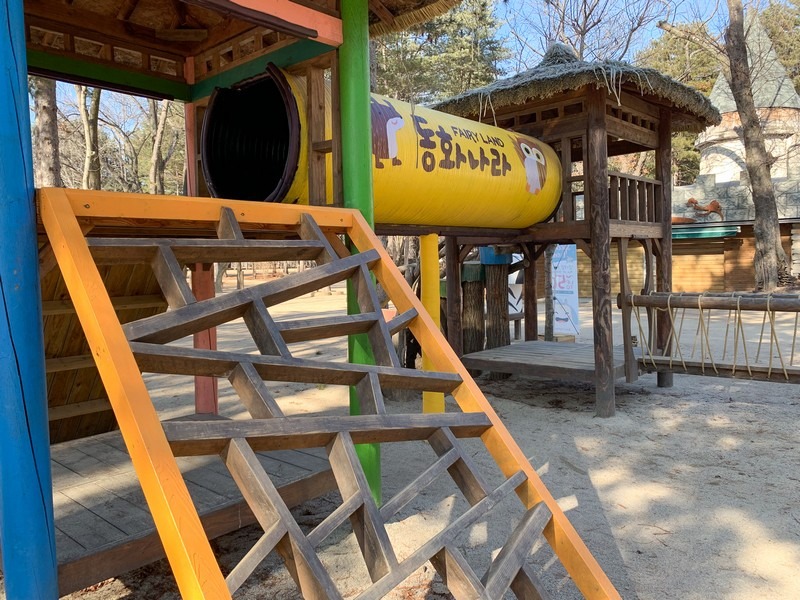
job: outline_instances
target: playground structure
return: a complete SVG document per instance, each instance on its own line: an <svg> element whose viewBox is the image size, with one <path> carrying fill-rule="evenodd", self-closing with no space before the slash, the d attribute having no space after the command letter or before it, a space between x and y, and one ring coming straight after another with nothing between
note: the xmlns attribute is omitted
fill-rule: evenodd
<svg viewBox="0 0 800 600"><path fill-rule="evenodd" d="M674 129L699 127L716 119L714 109L653 71L647 73L650 87L641 89L641 76L612 65L575 64L552 53L538 69L565 87L537 95L493 96L494 115L481 111L484 91L450 106L477 120L489 120L552 144L561 160L562 204L556 222L509 229L442 222L419 225L414 217L376 224L378 233L444 234L447 238L449 348L373 236L372 172L376 157L369 137L371 106L367 82L367 32L406 26L447 8L446 2L410 10L401 3L343 1L341 6L276 3L267 15L256 3L203 0L185 4L120 2L62 4L45 0L8 2L8 38L0 55L17 79L5 83L18 111L4 116L4 236L15 253L2 264L12 361L4 361L3 381L13 393L5 408L2 541L6 590L10 599L55 596L58 564L47 455L48 414L53 442L97 435L119 426L165 550L185 597L225 598L276 547L305 597L339 597L329 573L320 565L315 549L345 520L355 529L372 585L362 597L380 597L420 565L430 560L457 598L496 598L508 587L521 599L546 595L523 561L541 531L580 591L589 598L619 597L457 358L460 346L459 264L468 249L477 245L519 245L526 255L526 339L535 340L536 259L551 242L574 241L592 257L595 324L595 376L599 415L614 414L609 247L617 241L622 282L626 281L628 240L642 243L648 266L648 290L669 291L669 135ZM309 206L45 190L38 195L42 226L38 246L30 171L24 60L26 39L31 72L186 101L191 195L206 196L199 128L211 91L262 74L269 62L305 79L303 146ZM235 523L258 521L266 534L225 580L209 548L209 519L201 517L176 463L175 454L220 455L248 503L212 513L214 533L229 532ZM384 526L422 489L447 471L472 507L406 560L398 560ZM216 412L216 378L229 378L253 418L243 424L210 417L160 423L141 378L142 369L197 376L196 413ZM455 548L455 536L512 489L520 497L522 515L509 540L481 580ZM284 417L262 382L286 379L352 388L354 417L323 421ZM213 298L210 264L227 260L284 259L301 253L317 263L315 268L242 293ZM409 440L430 444L438 458L419 478L381 506L376 503L375 444ZM352 281L351 315L278 326L269 314L270 304L344 279ZM254 452L320 447L330 470L278 487L259 465L269 458ZM393 387L452 393L462 413L385 416L382 390ZM349 365L295 358L290 343L345 335L353 339ZM343 502L319 527L305 536L287 507L335 488ZM91 564L100 580L148 557L126 542L72 563L72 575ZM645 149L656 150L657 179L649 180L607 171L607 157ZM258 354L217 351L213 326L243 316ZM403 327L415 333L428 362L423 371L400 369L389 338ZM504 477L498 488L489 486L459 444L458 437L480 437ZM401 312L389 322L378 309L371 275L375 275ZM663 355L670 343L668 319L661 319L652 348ZM30 308L46 302L45 343L38 344L41 315ZM176 347L169 342L192 333L194 349ZM330 114L325 101L326 70L332 82ZM59 581L83 586L93 581L65 577ZM182 274L184 265L194 271L190 288ZM321 206L329 201L364 214ZM385 170L396 158L387 143ZM359 252L353 255L339 236L345 236ZM37 249L42 293L35 278Z"/></svg>
<svg viewBox="0 0 800 600"><path fill-rule="evenodd" d="M114 541L67 564L59 560L65 544L75 542L60 527L77 516L53 510L48 439L86 441L119 427L125 447L114 445L113 461L130 461L181 593L186 597L228 598L266 556L276 549L306 598L338 598L341 594L314 550L344 521L353 528L372 584L360 597L380 598L429 560L458 598L499 598L509 587L520 599L548 596L524 561L541 533L579 590L588 598L617 598L618 594L380 246L373 232L367 32L403 27L447 10L447 1L409 8L404 3L343 1L341 6L274 3L266 13L260 4L222 0L175 2L14 0L6 4L0 60L10 77L4 80L1 133L4 255L1 268L6 318L2 380L9 396L3 414L2 533L4 584L8 598L52 598L159 557L152 535ZM209 92L261 73L269 62L305 76L309 207L47 189L33 195L25 79L28 73L186 101L190 191L197 197L207 193L198 168L199 125ZM397 558L385 528L423 488L447 471L471 507L406 559ZM513 490L521 500L522 514L507 543L481 579L455 547L456 537ZM264 382L285 380L350 387L353 416L338 419L286 418ZM219 455L247 505L226 506L201 517L174 456ZM316 262L315 268L258 287L214 299L210 265L218 261L279 260L300 256ZM376 444L416 440L429 445L438 457L433 464L398 494L381 505ZM271 305L344 279L352 283L347 316L278 325L269 314ZM162 424L148 396L141 371L187 374L197 377L194 418ZM329 469L276 488L265 470L263 452L288 451L317 447ZM461 413L385 415L382 390L394 387L453 394ZM255 520L265 534L233 571L223 578L208 539ZM294 358L290 343L347 335L351 345L349 364ZM343 503L307 536L287 508L336 488ZM256 354L217 350L213 327L242 316L251 333ZM422 345L427 365L423 371L400 369L389 336L406 327ZM242 423L216 418L216 378L228 378L253 418ZM459 437L479 437L503 476L499 486L489 486L459 442ZM101 486L81 504L88 519L126 499ZM388 323L377 305L374 275L401 313ZM331 72L333 111L325 117L325 71ZM359 211L315 207L327 200ZM170 343L191 334L192 349ZM115 513L117 522L131 522L125 513ZM191 287L182 268L192 270Z"/></svg>

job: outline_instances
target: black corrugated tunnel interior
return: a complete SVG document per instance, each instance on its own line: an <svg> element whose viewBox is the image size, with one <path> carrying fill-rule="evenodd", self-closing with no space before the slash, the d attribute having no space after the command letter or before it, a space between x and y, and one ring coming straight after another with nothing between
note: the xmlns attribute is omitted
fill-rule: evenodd
<svg viewBox="0 0 800 600"><path fill-rule="evenodd" d="M212 196L231 199L269 201L282 201L296 174L300 145L300 125L297 103L283 73L270 63L265 74L229 88L219 88L212 94L203 122L201 145L203 173Z"/></svg>

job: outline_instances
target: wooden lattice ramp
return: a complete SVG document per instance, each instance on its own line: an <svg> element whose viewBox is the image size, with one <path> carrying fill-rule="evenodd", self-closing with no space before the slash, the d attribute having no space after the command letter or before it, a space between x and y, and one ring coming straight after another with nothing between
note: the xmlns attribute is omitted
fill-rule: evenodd
<svg viewBox="0 0 800 600"><path fill-rule="evenodd" d="M182 595L187 598L229 598L273 550L281 557L304 598L342 598L342 593L316 552L337 528L350 522L371 582L357 598L382 598L416 571L430 561L456 598L501 599L509 589L518 598L550 598L527 559L542 534L580 591L588 598L620 597L515 442L404 281L376 237L358 213L347 210L226 201L44 189L39 194L42 221L90 347ZM176 464L175 456L214 454L222 457L264 533L225 578L216 561ZM304 533L257 459L255 451L324 447L338 487L342 503L311 531ZM227 377L252 418L243 421L212 418L160 422L144 383L141 372ZM431 484L439 484L447 473L470 506L407 556L399 558L386 526ZM412 441L429 445L436 457L432 464L381 506L375 503L356 453L356 444L384 442L393 453L394 443ZM199 302L187 284L183 266L194 263L282 260L315 260L316 267ZM143 264L149 264L171 310L120 325L96 265ZM276 381L356 386L361 407L360 416L285 416L264 382ZM482 577L475 573L456 540L474 523L491 517L492 509L514 491L522 503L520 519ZM269 307L347 279L353 284L361 313L276 323ZM372 366L294 357L292 343L364 333L376 360ZM192 349L172 342L242 317L258 351L253 353ZM451 393L461 411L438 414L386 414L383 391L390 388ZM406 326L416 336L436 371L402 369L390 337ZM465 438L480 438L502 475L498 484L490 485L463 444ZM398 310L396 318L384 320L373 278L378 281ZM350 253L340 236L344 234L356 252Z"/></svg>

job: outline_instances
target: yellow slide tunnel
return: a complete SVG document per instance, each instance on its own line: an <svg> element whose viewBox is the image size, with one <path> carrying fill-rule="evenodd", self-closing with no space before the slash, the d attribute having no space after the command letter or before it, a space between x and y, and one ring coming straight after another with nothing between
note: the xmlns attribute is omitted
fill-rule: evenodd
<svg viewBox="0 0 800 600"><path fill-rule="evenodd" d="M553 149L533 138L374 94L371 99L374 208L376 223L495 228L522 228L548 219L556 210L561 198L561 166ZM231 88L216 90L209 103L203 126L202 161L205 177L212 195L223 198L308 203L308 139L306 128L305 80L288 74L271 65L265 74Z"/></svg>

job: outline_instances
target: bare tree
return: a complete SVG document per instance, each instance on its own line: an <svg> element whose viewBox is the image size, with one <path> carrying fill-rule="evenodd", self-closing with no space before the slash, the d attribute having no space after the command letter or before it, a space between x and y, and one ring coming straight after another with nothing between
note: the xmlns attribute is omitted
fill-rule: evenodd
<svg viewBox="0 0 800 600"><path fill-rule="evenodd" d="M100 101L102 89L97 87L91 88L81 85L75 85L78 102L78 107L83 127L85 153L82 182L82 189L101 189L101 168L98 125L99 121Z"/></svg>
<svg viewBox="0 0 800 600"><path fill-rule="evenodd" d="M507 18L519 67L530 67L552 42L560 42L572 48L580 59L591 60L624 59L630 56L648 36L649 28L660 20L668 20L681 3L667 0L507 0Z"/></svg>
<svg viewBox="0 0 800 600"><path fill-rule="evenodd" d="M779 220L770 167L776 159L767 151L762 126L754 103L752 67L745 39L744 9L741 0L727 0L729 21L724 33L724 41L675 25L660 22L659 27L672 34L694 42L712 50L720 64L722 72L731 90L741 124L740 132L745 148L745 162L751 188L755 210L754 231L756 250L754 260L756 289L770 292L791 279L787 258L781 244Z"/></svg>
<svg viewBox="0 0 800 600"><path fill-rule="evenodd" d="M153 133L152 150L149 175L150 194L165 194L164 175L166 163L170 160L176 148L179 135L177 131L173 131L173 137L166 152L162 151L170 105L170 100L162 100L160 104L155 100L149 98L149 116L151 120Z"/></svg>
<svg viewBox="0 0 800 600"><path fill-rule="evenodd" d="M29 87L33 100L34 120L32 130L33 161L34 167L34 182L37 187L61 187L62 183L59 150L58 121L57 115L56 84L55 80L37 77L30 77L29 82Z"/></svg>

